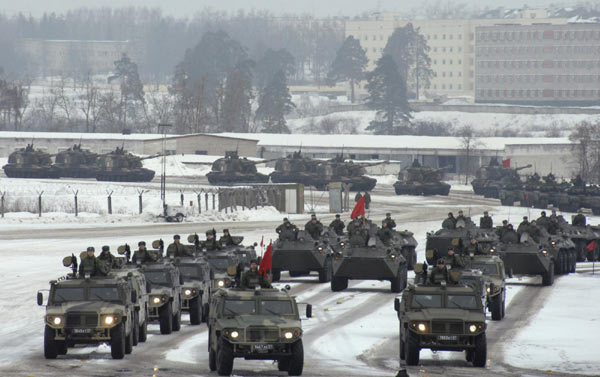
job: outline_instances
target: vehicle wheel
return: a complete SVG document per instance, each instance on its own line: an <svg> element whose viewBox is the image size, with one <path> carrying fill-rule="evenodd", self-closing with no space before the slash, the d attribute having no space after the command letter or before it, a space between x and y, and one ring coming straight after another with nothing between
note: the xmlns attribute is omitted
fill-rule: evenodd
<svg viewBox="0 0 600 377"><path fill-rule="evenodd" d="M303 371L304 359L303 344L301 339L291 345L291 355L289 359L288 374L290 376L301 376Z"/></svg>
<svg viewBox="0 0 600 377"><path fill-rule="evenodd" d="M554 276L554 264L552 261L549 266L548 270L542 277L542 284L545 286L550 286L553 284Z"/></svg>
<svg viewBox="0 0 600 377"><path fill-rule="evenodd" d="M414 247L411 247L408 252L407 255L407 268L410 272L411 271L414 269L414 265L417 263L417 259L416 252Z"/></svg>
<svg viewBox="0 0 600 377"><path fill-rule="evenodd" d="M142 325L140 325L139 330L139 342L145 342L147 339L147 319L148 317L146 315L146 319Z"/></svg>
<svg viewBox="0 0 600 377"><path fill-rule="evenodd" d="M280 281L281 275L281 271L276 269L273 269L272 272L272 281L275 282Z"/></svg>
<svg viewBox="0 0 600 377"><path fill-rule="evenodd" d="M124 330L123 325L119 324L111 330L111 355L113 359L123 359L125 354L126 342Z"/></svg>
<svg viewBox="0 0 600 377"><path fill-rule="evenodd" d="M502 303L501 294L500 294L492 298L492 300L490 305L491 317L492 315L492 320L497 321L502 319Z"/></svg>
<svg viewBox="0 0 600 377"><path fill-rule="evenodd" d="M132 328L128 335L126 335L125 340L125 354L131 354L133 349L133 325Z"/></svg>
<svg viewBox="0 0 600 377"><path fill-rule="evenodd" d="M58 342L54 340L55 331L51 327L46 325L44 335L44 355L46 359L56 359L58 355L59 351Z"/></svg>
<svg viewBox="0 0 600 377"><path fill-rule="evenodd" d="M209 309L209 303L205 303L203 306L202 316L202 320L203 322L207 322L208 321Z"/></svg>
<svg viewBox="0 0 600 377"><path fill-rule="evenodd" d="M132 341L133 346L137 346L139 342L139 321L138 314L136 311L134 314L134 319L132 331L133 335L133 343Z"/></svg>
<svg viewBox="0 0 600 377"><path fill-rule="evenodd" d="M217 371L218 375L223 376L230 376L233 368L234 357L233 356L233 350L232 345L221 337L219 340L218 350L216 356Z"/></svg>
<svg viewBox="0 0 600 377"><path fill-rule="evenodd" d="M168 302L167 304L162 307L159 311L159 316L160 330L161 334L172 334L173 328L172 303Z"/></svg>
<svg viewBox="0 0 600 377"><path fill-rule="evenodd" d="M200 297L196 297L189 301L189 311L190 321L191 325L199 325L202 321L202 312L200 302Z"/></svg>
<svg viewBox="0 0 600 377"><path fill-rule="evenodd" d="M217 368L216 361L216 352L212 349L214 348L210 347L209 352L209 369L214 372Z"/></svg>
<svg viewBox="0 0 600 377"><path fill-rule="evenodd" d="M64 341L55 341L57 346L58 355L66 355L68 351L68 344Z"/></svg>
<svg viewBox="0 0 600 377"><path fill-rule="evenodd" d="M288 371L290 367L290 358L288 357L284 357L286 358L282 358L277 361L278 370L281 371Z"/></svg>
<svg viewBox="0 0 600 377"><path fill-rule="evenodd" d="M172 327L173 331L179 331L181 328L181 309L179 309L179 310L173 317Z"/></svg>
<svg viewBox="0 0 600 377"><path fill-rule="evenodd" d="M341 291L347 288L348 286L348 280L347 278L337 277L333 276L331 280L331 290L335 292Z"/></svg>
<svg viewBox="0 0 600 377"><path fill-rule="evenodd" d="M331 261L329 258L326 258L325 261L323 268L319 271L319 282L322 283L326 283L331 281L332 272Z"/></svg>
<svg viewBox="0 0 600 377"><path fill-rule="evenodd" d="M473 360L473 354L474 354L473 350L466 350L465 353L466 361L468 362L472 362Z"/></svg>
<svg viewBox="0 0 600 377"><path fill-rule="evenodd" d="M487 346L486 337L485 333L478 335L475 339L475 349L471 352L473 352L472 362L474 367L485 367L487 359Z"/></svg>
<svg viewBox="0 0 600 377"><path fill-rule="evenodd" d="M402 327L400 326L399 334L399 339L400 347L399 356L401 360L405 360L405 343L403 340Z"/></svg>
<svg viewBox="0 0 600 377"><path fill-rule="evenodd" d="M183 221L184 217L185 216L181 213L177 213L175 217L176 222L182 223L181 222Z"/></svg>
<svg viewBox="0 0 600 377"><path fill-rule="evenodd" d="M309 272L305 271L289 271L290 278L291 277L299 277L304 276L309 274Z"/></svg>
<svg viewBox="0 0 600 377"><path fill-rule="evenodd" d="M420 351L417 338L411 331L407 331L405 343L405 354L406 364L411 366L418 365L419 361L419 357Z"/></svg>
<svg viewBox="0 0 600 377"><path fill-rule="evenodd" d="M502 305L501 312L502 310L501 317L502 318L506 317L505 316L505 311L506 301L504 296L502 299Z"/></svg>

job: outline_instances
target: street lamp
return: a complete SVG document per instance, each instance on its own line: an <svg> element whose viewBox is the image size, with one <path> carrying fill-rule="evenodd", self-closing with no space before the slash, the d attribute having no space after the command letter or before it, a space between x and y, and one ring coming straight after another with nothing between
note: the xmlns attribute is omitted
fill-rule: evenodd
<svg viewBox="0 0 600 377"><path fill-rule="evenodd" d="M163 213L166 217L167 212L166 201L166 133L168 128L173 126L172 124L160 123L158 125L159 130L163 129L162 130L163 137L162 140L162 145L161 176L161 198L163 206Z"/></svg>

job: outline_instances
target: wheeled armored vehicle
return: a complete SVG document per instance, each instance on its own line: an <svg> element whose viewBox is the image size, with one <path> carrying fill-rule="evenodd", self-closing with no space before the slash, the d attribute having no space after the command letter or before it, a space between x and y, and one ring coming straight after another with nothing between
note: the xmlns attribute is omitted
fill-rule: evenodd
<svg viewBox="0 0 600 377"><path fill-rule="evenodd" d="M280 276L282 271L289 271L291 276L298 276L307 274L311 271L317 271L319 275L319 283L330 282L332 272L331 263L333 251L328 241L329 235L318 240L313 239L309 233L305 231L299 231L294 239L289 239L284 236L280 236L273 245L272 264L272 277L273 281L280 281Z"/></svg>

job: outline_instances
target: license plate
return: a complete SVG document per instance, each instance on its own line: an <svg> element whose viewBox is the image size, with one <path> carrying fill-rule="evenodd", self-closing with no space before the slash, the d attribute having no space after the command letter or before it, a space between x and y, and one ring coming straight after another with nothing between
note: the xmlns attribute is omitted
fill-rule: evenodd
<svg viewBox="0 0 600 377"><path fill-rule="evenodd" d="M264 353L269 352L267 351L273 350L273 345L271 344L256 344L253 346L255 352Z"/></svg>
<svg viewBox="0 0 600 377"><path fill-rule="evenodd" d="M83 329L77 328L73 329L72 328L72 333L75 334L90 334L92 333L92 329L90 328L85 328Z"/></svg>
<svg viewBox="0 0 600 377"><path fill-rule="evenodd" d="M440 335L439 337L438 335L438 340L441 341L454 341L458 340L458 337L455 335Z"/></svg>

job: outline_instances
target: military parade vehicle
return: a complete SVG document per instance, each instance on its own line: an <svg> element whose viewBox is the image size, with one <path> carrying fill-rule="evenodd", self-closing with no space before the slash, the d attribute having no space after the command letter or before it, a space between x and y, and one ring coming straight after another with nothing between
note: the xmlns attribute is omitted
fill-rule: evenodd
<svg viewBox="0 0 600 377"><path fill-rule="evenodd" d="M269 288L258 289L246 289L233 288L217 290L211 297L208 333L209 368L222 376L231 376L235 357L250 360L276 360L279 371L285 371L291 376L301 376L304 364L304 354L302 340L303 332L298 305L294 297L289 295L287 291ZM309 319L312 315L312 307L307 304L306 315Z"/></svg>
<svg viewBox="0 0 600 377"><path fill-rule="evenodd" d="M350 191L371 191L375 186L378 180L366 176L366 172L365 168L389 163L385 161L366 164L358 164L351 161L346 161L342 156L338 156L330 160L319 163L310 181L310 185L315 187L318 190L325 190L328 184L332 182L339 182L350 185Z"/></svg>
<svg viewBox="0 0 600 377"><path fill-rule="evenodd" d="M269 176L272 183L297 183L307 186L311 185L311 178L315 175L319 161L303 156L300 151L298 151L284 158L277 159L275 165L275 169Z"/></svg>
<svg viewBox="0 0 600 377"><path fill-rule="evenodd" d="M7 177L12 178L59 178L59 170L52 165L51 155L40 150L35 150L33 144L29 144L24 148L22 148L11 153L8 158L8 163L2 167Z"/></svg>
<svg viewBox="0 0 600 377"><path fill-rule="evenodd" d="M485 283L485 297L486 295L485 305L491 314L492 320L500 320L504 318L505 312L506 291L505 282L506 276L504 263L500 257L494 254L495 250L489 255L472 255L465 257L465 266L473 270L478 270L482 272Z"/></svg>
<svg viewBox="0 0 600 377"><path fill-rule="evenodd" d="M392 229L392 242L395 246L400 252L405 259L407 263L407 269L412 271L417 261L416 248L418 243L414 237L414 233L407 230L397 231Z"/></svg>
<svg viewBox="0 0 600 377"><path fill-rule="evenodd" d="M543 286L548 286L553 285L555 269L555 262L551 252L545 247L532 239L528 233L521 233L520 238L516 234L512 235L505 235L501 238L499 243L494 249L502 259L504 263L506 271L509 276L515 275L541 275Z"/></svg>
<svg viewBox="0 0 600 377"><path fill-rule="evenodd" d="M430 349L434 351L466 351L466 360L476 367L485 367L487 358L486 323L483 305L479 293L470 286L448 283L444 281L439 284L425 284L409 285L393 303L399 319L400 359L405 360L407 365L419 365L420 349Z"/></svg>
<svg viewBox="0 0 600 377"><path fill-rule="evenodd" d="M222 250L226 252L232 253L237 255L241 262L245 267L249 267L252 260L257 260L258 257L256 251L257 242L249 246L245 246L242 244L244 237L240 236L232 236L233 245L227 245L223 240L219 240Z"/></svg>
<svg viewBox="0 0 600 377"><path fill-rule="evenodd" d="M189 313L190 321L191 325L198 325L202 322L206 321L208 317L209 303L212 279L211 278L210 266L205 258L198 256L186 256L182 257L176 257L171 260L177 268L183 280L181 291L182 293L182 310Z"/></svg>
<svg viewBox="0 0 600 377"><path fill-rule="evenodd" d="M397 195L421 195L425 196L438 195L448 196L451 186L442 181L442 174L445 168L433 168L426 166L422 166L415 160L412 165L400 171L398 179L393 186Z"/></svg>
<svg viewBox="0 0 600 377"><path fill-rule="evenodd" d="M200 252L207 261L210 267L211 287L211 293L220 288L228 288L234 286L237 278L239 277L244 268L244 264L239 255L232 250L222 249L207 251L197 234L192 234L188 236L188 241L197 252Z"/></svg>
<svg viewBox="0 0 600 377"><path fill-rule="evenodd" d="M115 151L102 155L97 158L96 178L99 181L136 182L149 182L154 178L155 172L142 166L142 160L160 157L158 156L138 157L126 151L122 148L117 147Z"/></svg>
<svg viewBox="0 0 600 377"><path fill-rule="evenodd" d="M600 228L596 226L584 225L586 226L576 225L572 225L573 221L569 224L564 218L563 216L558 216L559 234L567 237L575 244L576 262L582 262L586 260L593 261L598 260L598 255L600 244Z"/></svg>
<svg viewBox="0 0 600 377"><path fill-rule="evenodd" d="M211 185L229 185L240 184L263 183L267 183L269 179L267 175L259 173L257 170L256 165L270 162L275 160L257 161L251 161L244 157L240 158L236 152L214 161L212 165L211 170L206 176Z"/></svg>
<svg viewBox="0 0 600 377"><path fill-rule="evenodd" d="M46 306L44 340L44 356L48 359L54 359L59 355L65 355L70 347L80 344L109 344L111 348L111 356L115 359L122 359L124 355L132 352L134 333L134 328L140 325L135 320L135 305L137 296L131 285L131 281L113 276L77 276L75 272L60 279L50 281L50 287ZM63 261L65 267L74 266L73 270L77 271L75 257L66 257ZM40 290L37 295L38 305L43 305L43 294Z"/></svg>
<svg viewBox="0 0 600 377"><path fill-rule="evenodd" d="M276 240L273 246L272 263L272 277L273 281L280 281L280 276L282 271L289 271L291 276L298 276L307 274L311 271L316 271L319 275L319 283L325 283L331 281L331 262L333 251L328 241L330 233L318 240L313 239L309 233L305 231L299 231L296 236L290 239L282 235Z"/></svg>
<svg viewBox="0 0 600 377"><path fill-rule="evenodd" d="M366 238L350 236L349 240L342 239L334 248L334 254L332 260L332 268L331 291L342 291L348 287L348 280L387 280L391 282L391 291L398 293L407 285L407 264L406 260L393 243L393 239L387 245L377 235L377 226L369 223Z"/></svg>
<svg viewBox="0 0 600 377"><path fill-rule="evenodd" d="M520 180L518 173L521 170L532 167L528 165L516 168L504 167L498 162L496 158L492 158L488 166L481 167L476 172L476 178L471 182L475 194L490 198L499 198L499 194L504 182Z"/></svg>
<svg viewBox="0 0 600 377"><path fill-rule="evenodd" d="M98 154L89 151L81 148L81 144L75 144L74 146L57 154L55 158L55 162L53 166L59 170L59 176L62 177L85 178L95 178L96 174L96 165Z"/></svg>

